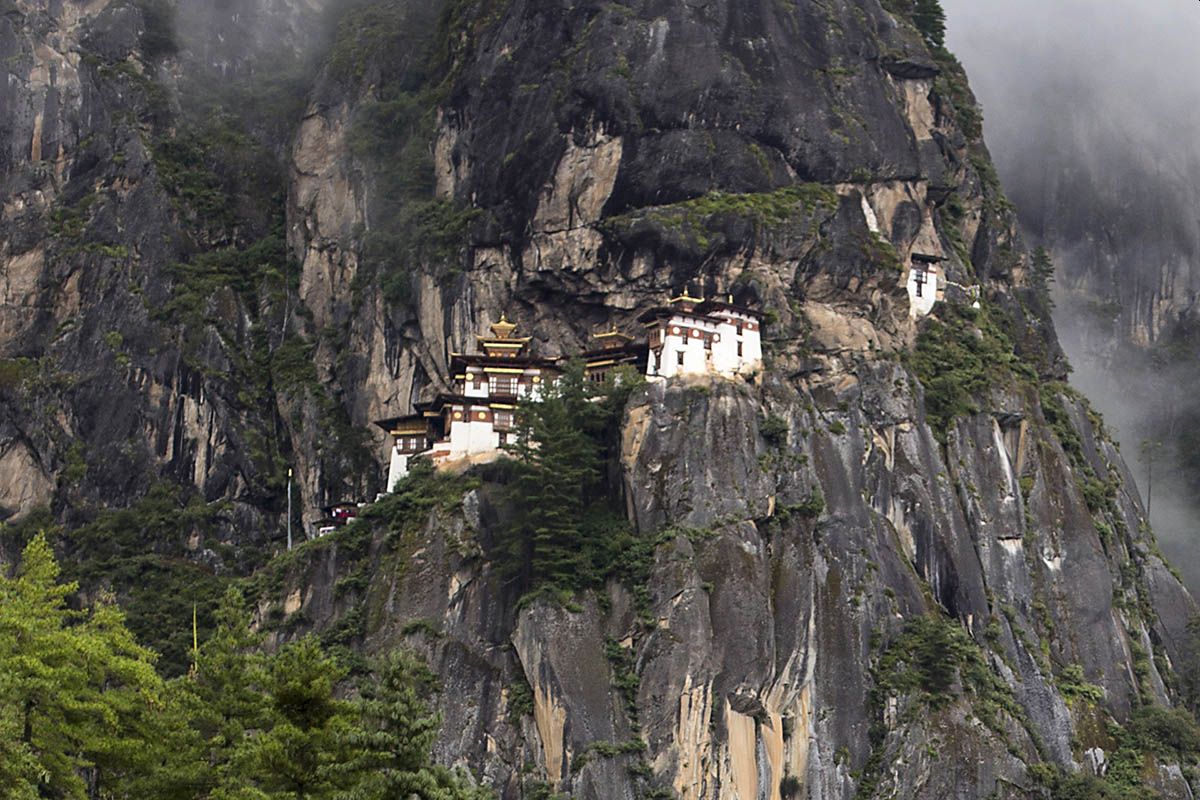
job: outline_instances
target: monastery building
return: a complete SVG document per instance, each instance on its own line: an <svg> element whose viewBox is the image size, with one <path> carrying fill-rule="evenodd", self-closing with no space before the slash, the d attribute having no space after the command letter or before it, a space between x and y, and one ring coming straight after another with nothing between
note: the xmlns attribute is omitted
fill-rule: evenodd
<svg viewBox="0 0 1200 800"><path fill-rule="evenodd" d="M452 391L417 406L417 414L376 422L393 438L387 483L388 492L409 472L411 460L418 456L430 459L436 467L482 460L501 452L515 434L517 405L523 400L537 400L546 386L561 374L560 359L539 357L532 350L530 337L516 337L517 326L504 317L490 328L493 335L477 337L477 353L451 355ZM618 367L631 366L645 373L649 380L664 380L687 375L717 375L731 378L750 375L762 368L761 313L727 302L690 297L686 293L641 316L649 337L641 342L613 328L593 336L595 347L581 354L587 379L603 383Z"/></svg>

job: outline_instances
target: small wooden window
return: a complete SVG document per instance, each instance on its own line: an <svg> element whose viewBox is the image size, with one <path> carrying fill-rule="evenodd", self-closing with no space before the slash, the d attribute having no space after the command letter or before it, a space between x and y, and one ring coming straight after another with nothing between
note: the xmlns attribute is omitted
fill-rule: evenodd
<svg viewBox="0 0 1200 800"><path fill-rule="evenodd" d="M680 367L684 365L685 355L684 351L681 350L677 352L677 363Z"/></svg>
<svg viewBox="0 0 1200 800"><path fill-rule="evenodd" d="M917 297L923 297L923 288L927 281L928 277L926 270L919 268L914 268L914 280L916 288L915 293Z"/></svg>

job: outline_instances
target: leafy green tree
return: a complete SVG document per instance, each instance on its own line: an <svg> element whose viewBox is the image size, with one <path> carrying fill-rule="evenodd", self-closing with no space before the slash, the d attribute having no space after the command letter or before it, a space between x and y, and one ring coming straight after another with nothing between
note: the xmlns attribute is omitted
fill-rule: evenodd
<svg viewBox="0 0 1200 800"><path fill-rule="evenodd" d="M136 643L119 609L106 598L89 610L71 611L66 600L78 587L58 582L59 569L44 535L39 534L25 547L16 578L0 577L0 778L0 799L45 797L70 799L101 796L126 797L130 783L154 768L161 758L161 734L169 719L160 713L164 705L164 686L154 669L155 654Z"/></svg>
<svg viewBox="0 0 1200 800"><path fill-rule="evenodd" d="M406 651L394 651L379 662L372 681L363 687L358 707L363 729L347 740L357 753L345 768L358 779L351 790L339 796L339 800L387 800L416 797L422 800L487 800L492 797L490 792L472 787L463 777L445 768L431 764L431 751L442 720L427 707L426 699L435 689L434 676L418 658Z"/></svg>

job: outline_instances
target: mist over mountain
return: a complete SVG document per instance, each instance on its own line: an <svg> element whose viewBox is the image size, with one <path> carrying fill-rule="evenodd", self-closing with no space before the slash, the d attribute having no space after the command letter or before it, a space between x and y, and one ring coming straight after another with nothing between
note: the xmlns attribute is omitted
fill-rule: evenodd
<svg viewBox="0 0 1200 800"><path fill-rule="evenodd" d="M1145 3L1123 0L1098 7L1074 0L1046 3L1029 0L990 4L947 0L948 40L968 68L983 109L989 146L1027 237L1051 250L1058 265L1055 322L1076 372L1072 380L1103 410L1136 474L1144 497L1152 489L1151 519L1163 545L1196 587L1200 582L1197 493L1200 483L1198 388L1196 300L1200 285L1200 51L1200 6L1186 0ZM1151 478L1148 451L1156 454Z"/></svg>

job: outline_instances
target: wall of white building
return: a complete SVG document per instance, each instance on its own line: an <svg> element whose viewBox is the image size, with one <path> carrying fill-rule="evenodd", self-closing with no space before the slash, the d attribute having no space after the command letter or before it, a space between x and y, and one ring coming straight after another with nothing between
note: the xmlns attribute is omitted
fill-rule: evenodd
<svg viewBox="0 0 1200 800"><path fill-rule="evenodd" d="M760 331L745 328L746 323L755 322L750 316L731 315L719 323L701 323L691 318L678 318L670 320L663 328L663 344L661 349L652 346L647 363L647 377L665 379L683 375L721 374L729 377L756 371L761 367L762 352ZM712 349L704 347L705 336L713 336ZM740 336L737 329L739 321L744 325ZM741 343L741 355L737 352Z"/></svg>
<svg viewBox="0 0 1200 800"><path fill-rule="evenodd" d="M491 421L483 421L476 419L452 421L449 439L450 451L450 458L456 458L497 450L500 446L499 432L495 430Z"/></svg>
<svg viewBox="0 0 1200 800"><path fill-rule="evenodd" d="M705 345L705 338L716 333L718 325L687 317L678 317L670 320L662 329L662 348L652 346L647 363L647 377L669 378L686 374L703 374L710 369L711 352Z"/></svg>
<svg viewBox="0 0 1200 800"><path fill-rule="evenodd" d="M507 375L518 381L516 389L516 396L520 398L538 399L541 395L545 381L554 378L543 375L541 370L530 370L521 375ZM463 383L463 396L471 398L487 398L491 396L491 378L495 376L491 373L470 372L470 376L475 379L475 382L467 381ZM489 378L486 382L478 380L485 375ZM538 378L537 382L532 381L534 377Z"/></svg>
<svg viewBox="0 0 1200 800"><path fill-rule="evenodd" d="M729 313L727 318L718 328L719 340L714 343L712 363L713 369L720 374L725 375L745 374L760 370L762 358L761 338L759 330L750 330L745 326L756 323L754 319L747 315ZM742 332L738 332L739 322L742 326ZM738 347L739 343L741 347L740 355Z"/></svg>
<svg viewBox="0 0 1200 800"><path fill-rule="evenodd" d="M389 493L393 491L395 486L398 481L407 476L409 469L409 462L412 457L411 454L401 452L399 449L393 446L391 450L391 455L387 482L385 491Z"/></svg>
<svg viewBox="0 0 1200 800"><path fill-rule="evenodd" d="M939 277L937 268L929 268L925 270L925 281L923 286L919 279L922 270L916 266L909 270L906 282L906 288L910 302L910 317L914 319L929 314L937 303Z"/></svg>

